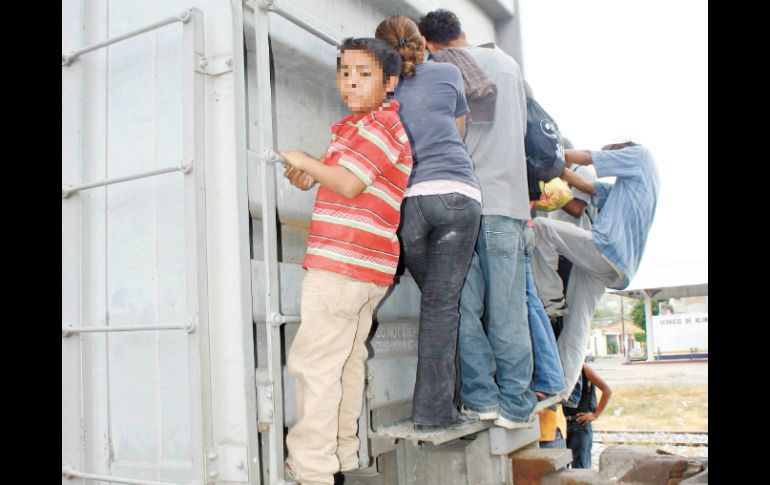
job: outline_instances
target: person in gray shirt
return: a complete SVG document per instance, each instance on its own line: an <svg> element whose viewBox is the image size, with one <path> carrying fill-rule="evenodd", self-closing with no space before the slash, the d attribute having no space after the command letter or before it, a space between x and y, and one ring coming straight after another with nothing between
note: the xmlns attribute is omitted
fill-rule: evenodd
<svg viewBox="0 0 770 485"><path fill-rule="evenodd" d="M516 61L499 49L475 47L468 43L455 14L445 10L437 10L420 19L419 27L430 52L446 49L461 49L473 59L481 70L496 86L495 117L491 123L468 123L466 142L481 188L483 203L481 223L473 257L461 294L460 303L459 346L462 384L461 394L467 413L478 415L480 419L494 419L496 425L507 428L528 427L535 425L532 415L537 399L530 387L533 369L533 361L525 293L525 247L524 232L529 215L529 203L524 144L526 121L526 102L522 74ZM485 314L486 332L482 320Z"/></svg>

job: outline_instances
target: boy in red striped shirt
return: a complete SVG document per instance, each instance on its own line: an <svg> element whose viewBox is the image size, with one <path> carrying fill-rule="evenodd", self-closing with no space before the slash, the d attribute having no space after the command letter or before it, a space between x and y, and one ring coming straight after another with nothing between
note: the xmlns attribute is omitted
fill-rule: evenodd
<svg viewBox="0 0 770 485"><path fill-rule="evenodd" d="M333 484L333 473L359 468L357 426L362 404L365 362L368 356L365 344L372 324L372 313L392 283L399 259L399 243L396 233L400 220L400 207L412 167L410 144L398 114L398 102L387 97L395 88L401 68L401 58L392 47L376 39L352 38L344 40L338 56L337 85L340 94L351 111L351 115L333 125L331 142L322 160L317 160L302 152L283 151L285 174L298 189L307 190L317 181L320 185L313 211L304 266L308 271L303 281L301 300L301 324L288 354L288 368L296 383L298 420L288 433L286 475L302 484Z"/></svg>

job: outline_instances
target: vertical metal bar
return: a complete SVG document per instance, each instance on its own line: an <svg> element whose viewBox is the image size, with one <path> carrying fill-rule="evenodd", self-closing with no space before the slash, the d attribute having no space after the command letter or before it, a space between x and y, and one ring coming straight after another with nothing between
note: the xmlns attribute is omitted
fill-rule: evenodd
<svg viewBox="0 0 770 485"><path fill-rule="evenodd" d="M269 461L268 465L270 485L277 484L279 479L283 478L284 445L283 428L284 424L280 326L272 325L270 316L280 312L280 306L277 247L276 192L275 167L271 164L259 163L261 190L261 199L265 278L265 319L267 342L267 368L274 401L274 407L268 442ZM260 153L273 147L272 89L270 79L270 52L268 40L268 12L258 7L255 11L255 53L257 85L257 116L258 132L255 150Z"/></svg>
<svg viewBox="0 0 770 485"><path fill-rule="evenodd" d="M83 413L82 417L84 462L83 469L105 472L110 472L111 463L109 458L113 449L112 407L110 397L110 366L108 338L106 334L77 337L81 344L81 363ZM107 297L108 265L108 190L89 192L80 197L82 223L81 232L82 239L80 277L81 320L108 324ZM84 69L84 105L82 133L82 179L100 179L108 177L109 81L109 51L105 49L91 55L78 64ZM109 29L109 4L98 2L84 4L82 23L86 31L85 40L107 37Z"/></svg>
<svg viewBox="0 0 770 485"><path fill-rule="evenodd" d="M202 477L205 472L204 451L212 442L211 396L209 343L207 249L205 183L205 76L196 70L197 55L204 54L202 11L191 8L192 19L183 26L183 151L185 160L196 160L196 169L184 181L186 264L186 291L187 313L197 319L198 331L188 334L188 357L190 381L191 422L192 475Z"/></svg>
<svg viewBox="0 0 770 485"><path fill-rule="evenodd" d="M646 290L642 290L645 302L645 320L647 351L647 361L655 361L654 335L653 331L652 312L652 301L651 297Z"/></svg>
<svg viewBox="0 0 770 485"><path fill-rule="evenodd" d="M62 405L62 461L79 468L85 466L83 430L82 373L81 337L71 339L62 338ZM62 200L62 282L61 289L62 321L78 321L81 317L81 304L82 212L82 199L68 201ZM62 181L82 179L83 138L83 102L84 66L80 64L62 72ZM82 2L67 0L62 3L62 43L82 43L85 33L82 28L86 5ZM74 484L83 484L84 480L79 480Z"/></svg>
<svg viewBox="0 0 770 485"><path fill-rule="evenodd" d="M507 485L513 485L513 480L512 463L511 458L507 455L499 455L501 476L500 477L500 483Z"/></svg>
<svg viewBox="0 0 770 485"><path fill-rule="evenodd" d="M246 390L245 396L247 404L246 413L248 430L247 455L249 459L248 468L249 484L261 485L262 481L259 464L259 447L256 376L256 366L255 327L253 323L253 309L251 283L251 267L249 223L248 168L247 92L245 75L245 56L243 2L233 2L233 63L235 90L235 104L236 130L235 135L236 141L238 210L241 262L242 314L243 336L242 340L244 356L244 371Z"/></svg>
<svg viewBox="0 0 770 485"><path fill-rule="evenodd" d="M365 382L364 395L362 401L362 411L358 419L359 456L359 464L361 468L367 468L373 464L371 459L369 437L370 422L369 424L370 415L369 402L373 395L369 389L373 376L372 372L366 364L365 369Z"/></svg>
<svg viewBox="0 0 770 485"><path fill-rule="evenodd" d="M623 296L619 294L621 306L621 350L625 358L629 357L628 356L628 349L626 348L625 325Z"/></svg>

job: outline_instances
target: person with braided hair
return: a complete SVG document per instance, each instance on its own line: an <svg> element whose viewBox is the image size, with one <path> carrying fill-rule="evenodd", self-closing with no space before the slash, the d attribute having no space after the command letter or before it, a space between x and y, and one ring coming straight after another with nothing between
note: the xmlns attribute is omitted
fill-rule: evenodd
<svg viewBox="0 0 770 485"><path fill-rule="evenodd" d="M402 217L399 235L405 264L422 292L419 328L417 373L412 402L412 420L416 429L426 429L459 426L479 419L462 415L455 405L457 366L457 347L460 293L472 258L481 216L481 190L464 142L466 116L469 112L461 71L454 65L425 60L426 42L414 21L404 16L392 16L380 23L374 36L388 44L400 54L402 62L401 77L395 91L400 116L412 148L413 166L402 206Z"/></svg>

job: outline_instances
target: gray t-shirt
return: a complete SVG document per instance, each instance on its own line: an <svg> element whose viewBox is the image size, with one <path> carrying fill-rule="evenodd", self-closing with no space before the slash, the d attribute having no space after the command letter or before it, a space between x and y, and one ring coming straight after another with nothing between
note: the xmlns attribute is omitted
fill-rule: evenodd
<svg viewBox="0 0 770 485"><path fill-rule="evenodd" d="M472 56L482 70L497 87L497 97L495 111L495 119L493 123L474 123L469 121L466 139L466 146L475 166L475 171L479 181L484 202L482 215L500 215L522 220L528 220L530 216L524 138L526 127L526 100L522 75L518 64L513 58L497 48L465 47L466 51Z"/></svg>
<svg viewBox="0 0 770 485"><path fill-rule="evenodd" d="M480 187L473 170L473 164L457 128L455 118L467 113L468 109L464 91L464 84L460 70L454 65L429 61L416 65L416 75L400 80L395 91L395 96L400 105L399 114L411 144L413 163L409 186L422 182L443 179L463 182L476 188Z"/></svg>

